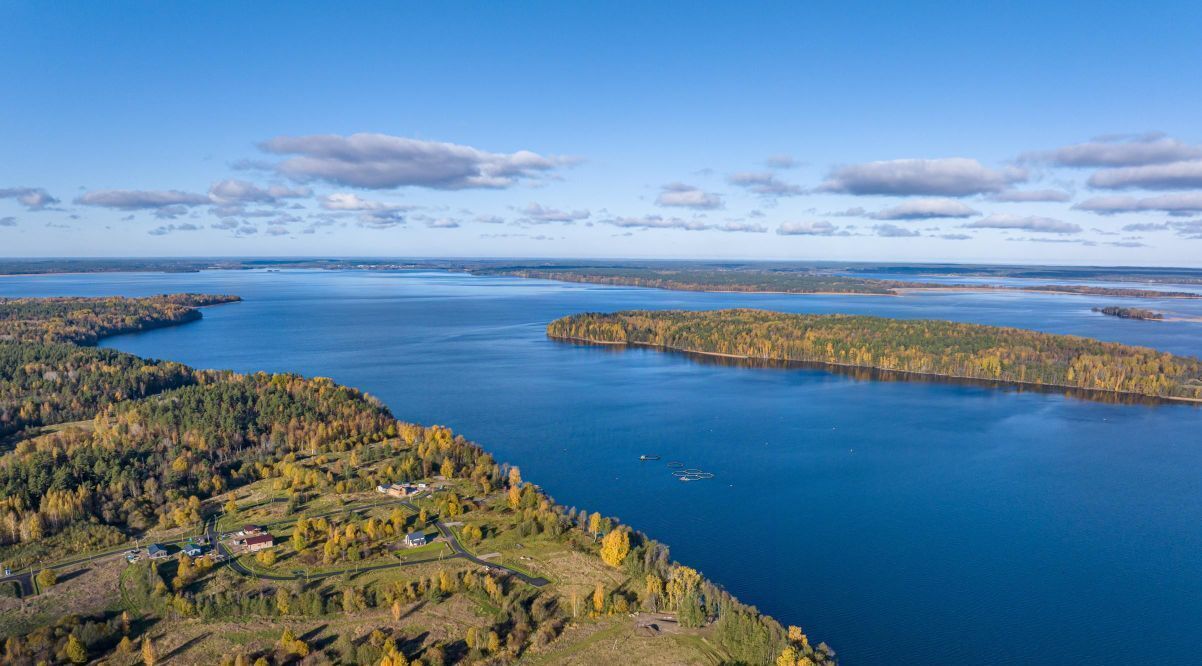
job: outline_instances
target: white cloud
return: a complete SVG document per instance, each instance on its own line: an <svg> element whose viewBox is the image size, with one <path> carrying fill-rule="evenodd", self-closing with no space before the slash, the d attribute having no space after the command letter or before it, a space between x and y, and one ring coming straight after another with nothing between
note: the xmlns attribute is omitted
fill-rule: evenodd
<svg viewBox="0 0 1202 666"><path fill-rule="evenodd" d="M95 190L84 194L75 200L77 204L111 208L129 211L165 209L177 209L210 203L209 197L202 194L171 190L148 191L142 190Z"/></svg>
<svg viewBox="0 0 1202 666"><path fill-rule="evenodd" d="M333 193L322 197L320 204L323 209L337 213L357 213L360 226L372 229L387 229L405 224L405 213L415 207L395 204L374 200L365 199L353 193Z"/></svg>
<svg viewBox="0 0 1202 666"><path fill-rule="evenodd" d="M1170 223L1179 236L1190 239L1202 239L1202 220L1191 220L1189 221L1178 222Z"/></svg>
<svg viewBox="0 0 1202 666"><path fill-rule="evenodd" d="M1167 223L1139 223L1129 224L1122 227L1122 231L1131 232L1166 231L1170 229L1170 225Z"/></svg>
<svg viewBox="0 0 1202 666"><path fill-rule="evenodd" d="M149 235L161 236L177 232L200 231L201 227L191 223L185 223L181 224L171 224L160 226L149 231Z"/></svg>
<svg viewBox="0 0 1202 666"><path fill-rule="evenodd" d="M962 158L943 158L939 159L906 159L879 161L836 168L819 188L824 191L855 194L964 196L1001 191L1014 182L1025 180L1027 176L1024 170L1012 167L1001 170L987 168L974 159Z"/></svg>
<svg viewBox="0 0 1202 666"><path fill-rule="evenodd" d="M12 187L8 188L0 188L0 199L9 198L15 199L28 210L33 211L43 210L50 206L59 203L59 200L53 197L44 188L22 187Z"/></svg>
<svg viewBox="0 0 1202 666"><path fill-rule="evenodd" d="M15 217L9 216L4 217L0 217L0 227L12 227L17 226L17 221Z"/></svg>
<svg viewBox="0 0 1202 666"><path fill-rule="evenodd" d="M1091 175L1087 183L1092 187L1106 189L1141 189L1162 190L1202 188L1202 160L1189 161L1101 170Z"/></svg>
<svg viewBox="0 0 1202 666"><path fill-rule="evenodd" d="M869 215L872 219L885 220L912 220L942 218L967 218L980 213L960 201L950 199L936 198L934 199L918 199L904 202L894 207L888 208Z"/></svg>
<svg viewBox="0 0 1202 666"><path fill-rule="evenodd" d="M332 193L322 198L320 204L323 209L335 211L373 211L396 210L401 208L401 206L374 200L365 199L353 193Z"/></svg>
<svg viewBox="0 0 1202 666"><path fill-rule="evenodd" d="M715 226L714 229L719 231L730 232L759 233L763 233L767 232L767 228L761 224L746 222L728 222L723 224Z"/></svg>
<svg viewBox="0 0 1202 666"><path fill-rule="evenodd" d="M1147 244L1137 241L1113 241L1105 243L1105 244L1110 246L1128 248L1133 248L1148 247Z"/></svg>
<svg viewBox="0 0 1202 666"><path fill-rule="evenodd" d="M773 174L769 172L742 172L733 174L727 180L732 184L744 188L754 193L772 197L803 195L805 190L799 186L781 181Z"/></svg>
<svg viewBox="0 0 1202 666"><path fill-rule="evenodd" d="M525 207L514 210L522 216L527 222L538 223L560 222L569 223L590 218L590 212L586 210L562 210L545 207L532 201Z"/></svg>
<svg viewBox="0 0 1202 666"><path fill-rule="evenodd" d="M835 235L840 228L827 221L817 221L815 222L786 222L781 224L775 232L779 235L829 236Z"/></svg>
<svg viewBox="0 0 1202 666"><path fill-rule="evenodd" d="M264 151L289 157L273 166L277 172L298 181L320 180L340 185L372 189L389 189L409 186L449 190L476 188L506 188L574 162L569 158L547 157L526 150L509 153L496 153L456 144L421 140L376 133L359 133L347 136L337 135L283 136L267 140L259 145Z"/></svg>
<svg viewBox="0 0 1202 666"><path fill-rule="evenodd" d="M1072 199L1070 194L1061 190L1051 189L1029 190L1016 190L1012 189L1002 191L990 196L990 200L1001 202L1064 202Z"/></svg>
<svg viewBox="0 0 1202 666"><path fill-rule="evenodd" d="M790 169L798 166L798 162L792 157L788 155L781 154L768 157L765 161L765 165L774 169Z"/></svg>
<svg viewBox="0 0 1202 666"><path fill-rule="evenodd" d="M1072 206L1076 209L1088 211L1103 215L1131 212L1161 211L1174 215L1187 215L1202 212L1202 192L1191 193L1167 194L1141 198L1126 196L1104 196L1091 198Z"/></svg>
<svg viewBox="0 0 1202 666"><path fill-rule="evenodd" d="M690 231L711 231L753 233L762 233L768 230L761 225L752 223L732 222L721 224L713 224L698 220L687 220L673 217L667 218L657 215L648 215L639 217L618 217L602 220L607 224L623 228L634 229L670 229Z"/></svg>
<svg viewBox="0 0 1202 666"><path fill-rule="evenodd" d="M908 229L892 224L887 223L873 226L873 228L877 235L883 237L916 237L921 235L920 231Z"/></svg>
<svg viewBox="0 0 1202 666"><path fill-rule="evenodd" d="M1176 139L1154 133L1135 136L1104 137L1089 142L1067 146L1047 152L1029 153L1023 156L1025 160L1049 162L1057 166L1070 167L1121 167L1168 163L1202 157L1202 146L1186 144Z"/></svg>
<svg viewBox="0 0 1202 666"><path fill-rule="evenodd" d="M989 229L1020 230L1032 232L1064 234L1074 234L1083 231L1079 225L1045 217L1031 216L1023 216L999 213L966 224L964 228Z"/></svg>
<svg viewBox="0 0 1202 666"><path fill-rule="evenodd" d="M697 187L681 183L670 183L665 185L656 200L657 205L675 207L684 207L698 209L712 209L721 208L723 204L721 197L717 194L706 192Z"/></svg>
<svg viewBox="0 0 1202 666"><path fill-rule="evenodd" d="M215 183L209 189L209 197L214 203L223 204L248 203L276 203L279 199L296 198L303 198L311 195L311 191L307 188L293 189L281 186L271 186L263 188L246 181L234 179L226 179Z"/></svg>

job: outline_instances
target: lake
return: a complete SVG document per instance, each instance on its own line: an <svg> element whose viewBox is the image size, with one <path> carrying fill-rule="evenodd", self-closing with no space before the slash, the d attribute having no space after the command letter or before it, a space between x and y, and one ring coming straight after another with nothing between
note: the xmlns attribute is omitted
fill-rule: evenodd
<svg viewBox="0 0 1202 666"><path fill-rule="evenodd" d="M328 376L378 396L403 420L449 425L521 470L563 504L611 514L669 545L675 558L697 568L747 602L835 647L845 664L926 663L938 664L1093 663L1127 660L1159 664L1193 664L1202 652L1202 407L1106 404L1056 394L927 382L876 382L818 370L756 368L697 362L683 355L567 344L546 339L544 325L568 313L638 308L762 307L781 311L942 318L1083 335L1202 356L1202 323L1119 320L1090 312L1093 305L1136 305L1188 317L1202 317L1202 301L1148 301L1023 293L918 293L902 297L712 294L621 288L433 272L287 271L215 271L189 274L96 274L0 278L0 296L139 295L177 291L239 293L245 302L209 308L201 322L106 340L103 345L201 367L280 371ZM682 483L667 468L669 459L715 474L713 479ZM661 455L661 461L639 463L639 454Z"/></svg>

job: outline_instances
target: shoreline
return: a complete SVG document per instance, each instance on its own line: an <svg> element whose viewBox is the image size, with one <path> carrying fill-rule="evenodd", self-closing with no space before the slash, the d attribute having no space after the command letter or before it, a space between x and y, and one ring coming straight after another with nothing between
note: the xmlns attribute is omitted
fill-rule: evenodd
<svg viewBox="0 0 1202 666"><path fill-rule="evenodd" d="M669 347L641 342L629 342L603 341L567 336L560 336L547 333L548 337L553 340L613 347L640 347L662 351L710 357L752 361L765 361L806 366L861 370L888 373L904 377L919 377L941 380L947 379L980 382L996 387L1026 388L1054 392L1061 390L1078 391L1085 395L1091 394L1135 398L1163 403L1202 406L1202 398L1193 398L1174 396L1166 396L1100 389L1093 389L1061 384L1048 384L995 379L963 375L899 370L866 365L733 354Z"/></svg>
<svg viewBox="0 0 1202 666"><path fill-rule="evenodd" d="M891 287L889 292L843 291L797 291L715 288L705 288L701 286L694 288L647 285L627 283L615 283L597 280L579 279L566 279L562 277L544 277L502 273L496 275L526 279L537 279L568 284L589 284L611 287L622 287L682 292L733 294L852 296L903 297L912 293L942 292L951 293L979 293L1006 292L1112 298L1191 300L1202 300L1202 292L1191 294L1182 292L1157 294L1110 294L1075 291L1068 289L1041 289L1019 286L992 285L904 286ZM1156 290L1142 290L1151 292Z"/></svg>
<svg viewBox="0 0 1202 666"><path fill-rule="evenodd" d="M974 286L957 285L944 287L933 286L929 287L901 287L895 288L899 295L910 293L937 292L966 293L997 292L1016 292L1038 294L1067 295L1103 298L1122 298L1151 299L1160 298L1176 300L1193 300L1202 299L1202 292L1195 295L1175 295L1168 293L1161 296L1141 295L1120 295L1098 294L1066 290L1036 289L1025 287L991 286L986 285Z"/></svg>

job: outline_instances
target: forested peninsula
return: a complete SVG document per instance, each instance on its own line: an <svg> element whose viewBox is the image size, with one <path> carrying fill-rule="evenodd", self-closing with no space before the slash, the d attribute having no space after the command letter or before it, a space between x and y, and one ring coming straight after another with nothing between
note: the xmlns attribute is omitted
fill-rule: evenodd
<svg viewBox="0 0 1202 666"><path fill-rule="evenodd" d="M338 663L389 666L536 663L598 663L613 659L610 645L620 641L622 663L732 663L807 666L836 663L832 649L740 602L692 568L672 561L665 546L607 516L560 505L511 467L445 427L402 423L374 398L320 377L202 370L87 346L106 335L194 321L198 306L237 300L228 296L177 295L146 298L0 300L0 560L14 572L0 576L0 662L31 666L44 663L208 663L229 666Z"/></svg>
<svg viewBox="0 0 1202 666"><path fill-rule="evenodd" d="M864 316L792 314L751 309L710 311L628 311L609 314L589 313L561 318L547 325L548 336L560 339L609 344L631 344L714 355L815 363L1028 385L1123 393L1173 400L1202 401L1202 361L1143 348L1073 336L1050 334L1027 330L936 320L903 320Z"/></svg>

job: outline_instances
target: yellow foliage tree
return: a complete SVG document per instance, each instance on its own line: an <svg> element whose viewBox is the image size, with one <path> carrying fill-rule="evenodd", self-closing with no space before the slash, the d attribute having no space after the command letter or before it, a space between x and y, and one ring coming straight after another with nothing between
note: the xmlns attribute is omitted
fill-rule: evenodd
<svg viewBox="0 0 1202 666"><path fill-rule="evenodd" d="M602 560L608 565L614 567L620 567L630 550L630 543L629 536L626 530L622 529L615 529L607 534L602 541L600 555Z"/></svg>

